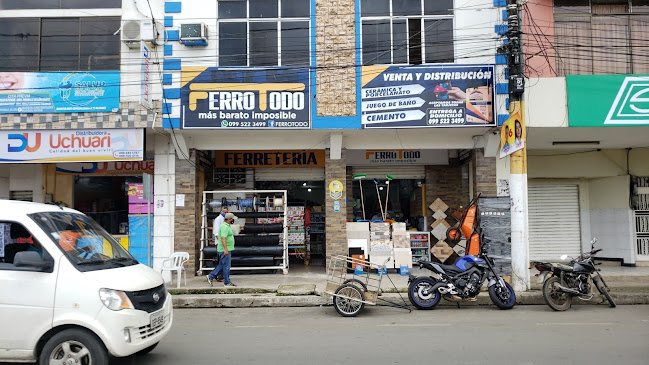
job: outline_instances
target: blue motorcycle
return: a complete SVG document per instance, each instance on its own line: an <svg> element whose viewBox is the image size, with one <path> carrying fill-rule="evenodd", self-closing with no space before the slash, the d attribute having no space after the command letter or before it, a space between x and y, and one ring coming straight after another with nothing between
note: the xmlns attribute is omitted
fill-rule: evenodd
<svg viewBox="0 0 649 365"><path fill-rule="evenodd" d="M420 268L426 268L433 272L435 276L416 277L410 274L409 279L408 296L411 303L418 309L432 309L436 307L442 298L449 301L455 302L476 301L482 285L487 282L489 294L493 303L501 309L511 309L515 304L516 299L514 289L494 271L494 262L484 251L477 256L465 256L460 258L452 265L445 265L422 260L418 261Z"/></svg>

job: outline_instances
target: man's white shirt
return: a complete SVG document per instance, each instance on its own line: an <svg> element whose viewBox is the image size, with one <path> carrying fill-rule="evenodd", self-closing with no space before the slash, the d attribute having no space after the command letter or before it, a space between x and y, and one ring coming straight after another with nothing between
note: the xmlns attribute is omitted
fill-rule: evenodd
<svg viewBox="0 0 649 365"><path fill-rule="evenodd" d="M214 220L213 231L215 239L215 244L218 245L219 243L219 231L220 225L224 222L225 218L224 218L223 214L219 214Z"/></svg>

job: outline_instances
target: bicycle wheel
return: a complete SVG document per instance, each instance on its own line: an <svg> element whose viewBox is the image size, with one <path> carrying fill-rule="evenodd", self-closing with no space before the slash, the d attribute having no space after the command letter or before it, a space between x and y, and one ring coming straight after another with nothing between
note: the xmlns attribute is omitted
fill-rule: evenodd
<svg viewBox="0 0 649 365"><path fill-rule="evenodd" d="M356 316L364 306L363 302L365 299L363 290L352 284L343 284L336 291L336 296L333 297L333 304L336 310L341 316L348 317Z"/></svg>

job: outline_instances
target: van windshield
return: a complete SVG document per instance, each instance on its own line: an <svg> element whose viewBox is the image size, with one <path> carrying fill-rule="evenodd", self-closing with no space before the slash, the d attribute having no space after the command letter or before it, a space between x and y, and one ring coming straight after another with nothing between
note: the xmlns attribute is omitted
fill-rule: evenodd
<svg viewBox="0 0 649 365"><path fill-rule="evenodd" d="M138 263L116 240L91 218L83 214L66 212L43 212L28 214L50 237L59 247L71 262L81 271L89 271L134 265Z"/></svg>

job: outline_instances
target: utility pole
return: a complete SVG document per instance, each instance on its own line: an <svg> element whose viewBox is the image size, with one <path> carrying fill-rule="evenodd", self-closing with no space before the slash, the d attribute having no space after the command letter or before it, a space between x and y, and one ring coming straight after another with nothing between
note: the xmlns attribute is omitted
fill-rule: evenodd
<svg viewBox="0 0 649 365"><path fill-rule="evenodd" d="M530 287L529 260L529 245L527 179L527 156L526 152L527 140L522 150L517 151L510 155L510 188L511 210L511 247L512 269L512 283L514 291L527 291ZM524 61L522 47L522 35L520 11L520 7L516 0L507 0L507 43L505 47L508 58L510 115L519 112L523 130L525 130L523 97L525 81L524 76Z"/></svg>

